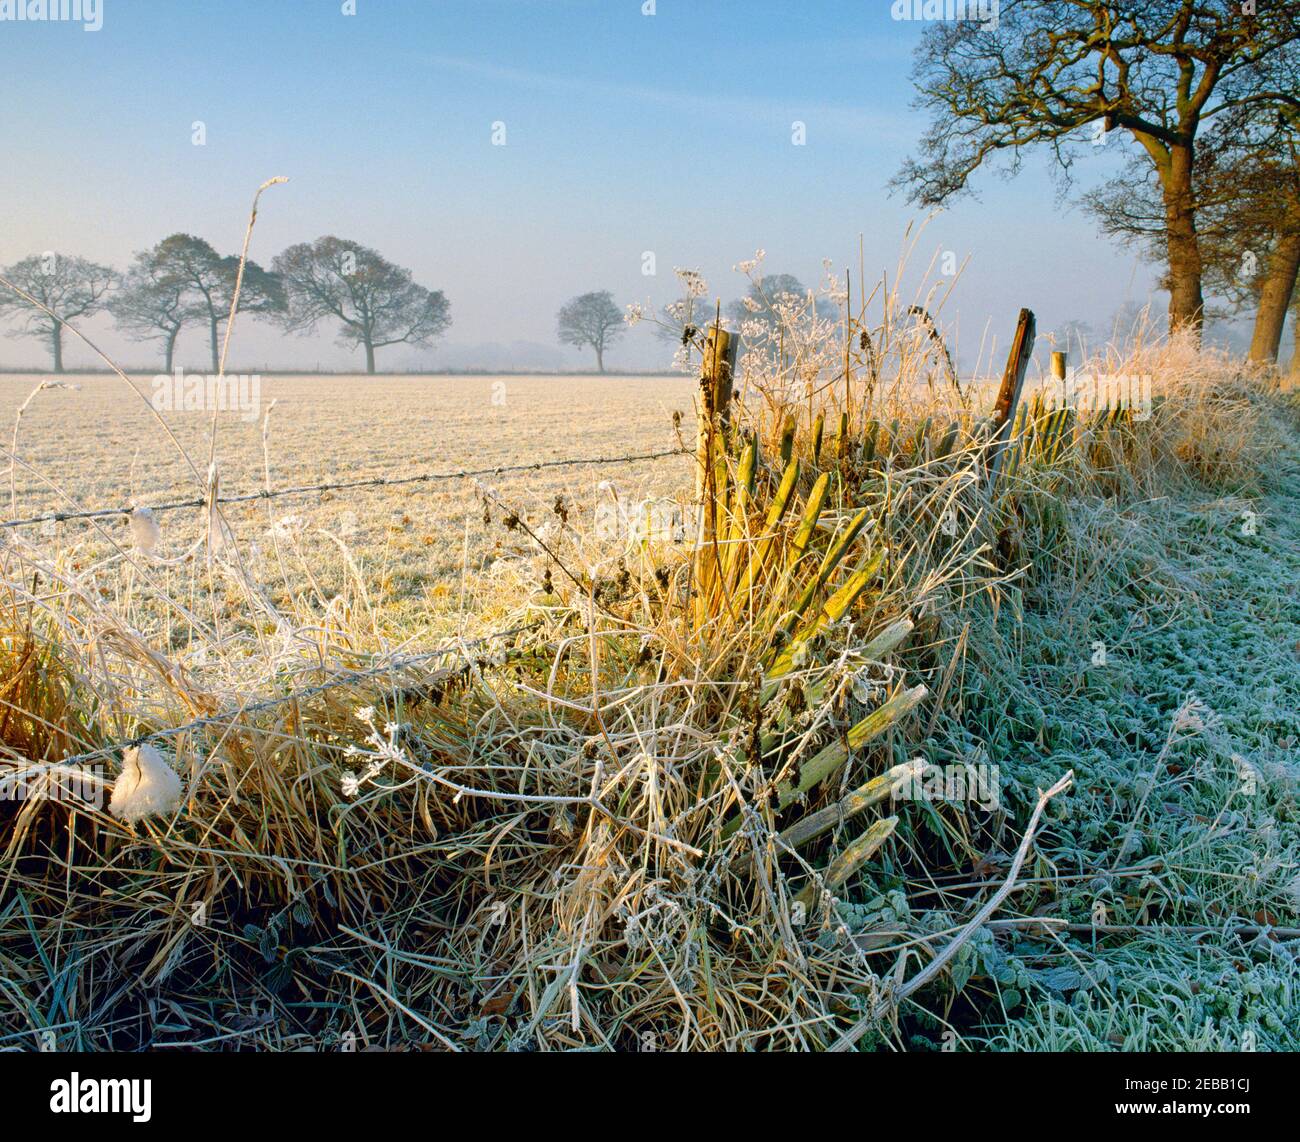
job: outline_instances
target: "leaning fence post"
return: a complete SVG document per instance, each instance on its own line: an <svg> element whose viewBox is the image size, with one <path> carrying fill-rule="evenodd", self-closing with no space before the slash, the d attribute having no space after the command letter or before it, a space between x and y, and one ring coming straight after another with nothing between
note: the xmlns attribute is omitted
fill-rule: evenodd
<svg viewBox="0 0 1300 1142"><path fill-rule="evenodd" d="M718 326L709 331L703 361L698 407L695 494L699 519L697 543L699 552L714 546L720 489L715 485L719 458L725 455L726 441L730 425L734 367L739 338ZM706 563L701 558L698 562L698 573L703 585Z"/></svg>
<svg viewBox="0 0 1300 1142"><path fill-rule="evenodd" d="M995 486L1002 460L1014 426L1014 420L1035 339L1035 317L1029 309L1022 308L1003 379L993 411L994 431L989 470L989 490Z"/></svg>

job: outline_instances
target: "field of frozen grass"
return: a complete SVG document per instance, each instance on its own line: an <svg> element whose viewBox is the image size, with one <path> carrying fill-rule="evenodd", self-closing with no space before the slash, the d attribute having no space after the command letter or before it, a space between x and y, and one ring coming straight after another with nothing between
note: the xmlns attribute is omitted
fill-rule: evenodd
<svg viewBox="0 0 1300 1142"><path fill-rule="evenodd" d="M235 409L216 414L215 452L222 496L333 482L666 451L679 445L672 414L691 426L694 382L682 376L621 378L576 376L328 376L262 377L259 403L249 415ZM344 569L341 545L356 552L377 600L407 612L429 602L443 613L499 559L514 554L508 534L481 526L482 506L472 480L451 480L344 492L323 492L230 506L225 514L254 561L274 560L274 566L256 568L273 592L310 591L325 598L337 592ZM191 499L203 493L203 485L143 400L114 375L0 375L0 423L11 426L25 404L16 436L17 465L12 486L4 486L5 518ZM689 459L673 457L610 467L582 465L480 478L525 518L544 518L562 496L577 522L609 495L601 480L632 500L678 492L689 482ZM112 556L114 540L130 546L125 518L107 520L48 523L27 529L52 551L73 551L84 564ZM181 445L202 468L209 457L214 418L205 411L166 411L163 415ZM187 550L205 526L202 509L187 509L159 515L162 558ZM152 396L152 376L134 376L137 392ZM45 380L62 386L33 392Z"/></svg>
<svg viewBox="0 0 1300 1142"><path fill-rule="evenodd" d="M1067 764L1076 772L1076 789L1043 840L1039 875L1020 892L1020 908L1073 925L1024 934L971 951L970 967L997 981L983 1026L971 1032L971 1045L1016 1050L1299 1050L1300 1037L1300 720L1300 444L1283 431L1260 479L1218 495L1198 483L1133 503L1080 498L1065 505L1074 554L1055 562L1026 600L1018 665L971 682L967 724L1027 793ZM982 630L987 646L1001 642Z"/></svg>

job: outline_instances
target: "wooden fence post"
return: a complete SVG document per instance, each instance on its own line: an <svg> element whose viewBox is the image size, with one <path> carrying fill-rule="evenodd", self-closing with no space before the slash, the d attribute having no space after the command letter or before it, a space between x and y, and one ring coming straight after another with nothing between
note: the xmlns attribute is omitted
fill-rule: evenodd
<svg viewBox="0 0 1300 1142"><path fill-rule="evenodd" d="M725 455L727 439L729 435L734 369L739 338L723 329L715 328L709 330L704 356L700 383L697 440L695 496L699 514L698 546L701 551L714 545L717 522L719 496L723 490L716 486L717 461ZM698 569L702 581L705 563L700 559Z"/></svg>
<svg viewBox="0 0 1300 1142"><path fill-rule="evenodd" d="M1022 308L1003 379L993 411L994 431L989 470L989 487L991 492L996 483L1003 456L1014 426L1014 421L1035 339L1035 317L1029 309Z"/></svg>
<svg viewBox="0 0 1300 1142"><path fill-rule="evenodd" d="M1061 385L1060 405L1049 423L1049 441L1050 445L1049 462L1055 462L1063 446L1072 447L1074 442L1074 419L1071 407L1071 396L1067 383L1067 353L1063 351L1056 351L1051 354L1051 371L1053 376Z"/></svg>

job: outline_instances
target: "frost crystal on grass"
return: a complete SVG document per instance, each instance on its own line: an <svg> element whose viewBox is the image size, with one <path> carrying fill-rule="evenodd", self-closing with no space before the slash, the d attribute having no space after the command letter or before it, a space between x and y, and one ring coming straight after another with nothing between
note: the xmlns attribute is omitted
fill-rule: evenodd
<svg viewBox="0 0 1300 1142"><path fill-rule="evenodd" d="M126 750L122 773L115 782L109 806L110 814L128 823L135 823L151 815L165 815L174 812L181 802L182 786L180 778L167 764L157 749L148 743Z"/></svg>
<svg viewBox="0 0 1300 1142"><path fill-rule="evenodd" d="M1190 695L1174 714L1173 731L1180 732L1202 733L1217 727L1223 721L1209 706L1193 695Z"/></svg>
<svg viewBox="0 0 1300 1142"><path fill-rule="evenodd" d="M880 698L885 688L881 682L871 678L871 667L864 667L851 675L851 690L855 699L865 705L873 704Z"/></svg>

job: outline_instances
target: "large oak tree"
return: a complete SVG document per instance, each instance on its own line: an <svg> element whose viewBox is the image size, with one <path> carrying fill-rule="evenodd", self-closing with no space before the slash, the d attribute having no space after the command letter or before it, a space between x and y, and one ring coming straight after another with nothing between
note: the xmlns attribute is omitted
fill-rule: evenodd
<svg viewBox="0 0 1300 1142"><path fill-rule="evenodd" d="M1239 108L1300 108L1297 55L1300 5L1229 0L1002 0L996 28L971 21L934 22L924 32L914 71L922 105L933 117L918 158L906 163L898 178L921 204L942 204L966 186L973 172L995 156L1006 155L1014 172L1027 148L1046 147L1067 179L1079 148L1120 135L1133 141L1153 170L1160 187L1171 329L1202 326L1204 305L1193 175L1201 130L1217 116Z"/></svg>
<svg viewBox="0 0 1300 1142"><path fill-rule="evenodd" d="M1204 136L1197 153L1193 180L1199 244L1207 288L1236 310L1254 308L1255 318L1249 356L1260 363L1276 363L1286 318L1300 272L1300 116L1254 115L1238 112L1220 119ZM1164 216L1159 184L1146 164L1130 161L1124 172L1087 196L1087 204L1109 234L1125 240L1139 239L1152 259L1164 260Z"/></svg>

